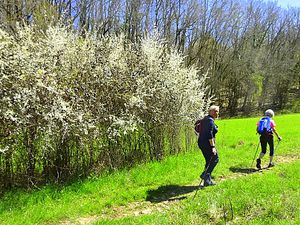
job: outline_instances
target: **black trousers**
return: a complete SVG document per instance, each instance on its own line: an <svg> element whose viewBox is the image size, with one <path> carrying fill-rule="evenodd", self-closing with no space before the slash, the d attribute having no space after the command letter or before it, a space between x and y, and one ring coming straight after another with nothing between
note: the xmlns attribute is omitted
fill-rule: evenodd
<svg viewBox="0 0 300 225"><path fill-rule="evenodd" d="M207 174L211 174L213 171L215 167L219 161L219 157L217 153L215 156L212 152L211 147L206 145L201 145L199 142L198 144L199 148L200 148L205 159L205 167L203 173Z"/></svg>
<svg viewBox="0 0 300 225"><path fill-rule="evenodd" d="M267 143L269 145L270 149L270 154L268 155L273 156L274 154L274 144L273 135L270 135L264 134L260 136L260 141L262 152L262 153L266 154L267 147Z"/></svg>

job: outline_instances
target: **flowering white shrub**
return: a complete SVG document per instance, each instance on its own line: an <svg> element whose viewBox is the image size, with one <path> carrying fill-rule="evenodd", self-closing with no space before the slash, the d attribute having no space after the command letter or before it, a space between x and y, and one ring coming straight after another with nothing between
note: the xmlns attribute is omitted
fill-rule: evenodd
<svg viewBox="0 0 300 225"><path fill-rule="evenodd" d="M122 36L96 39L91 36L83 38L65 28L51 27L44 33L37 32L33 26L19 29L16 38L0 29L0 150L0 160L4 160L3 154L24 154L19 160L28 160L27 172L34 176L35 167L39 159L43 170L47 167L55 166L59 168L72 167L70 157L73 146L96 160L107 153L102 153L95 156L94 140L101 139L98 144L109 150L113 149L109 143L118 143L120 137L132 134L136 137L138 130L143 130L143 135L156 126L178 126L185 121L194 121L195 117L202 113L209 101L205 103L204 98L205 88L203 87L205 75L200 76L195 68L185 68L182 55L173 50L169 50L159 41L154 38L143 39L140 44L131 43ZM26 153L17 153L21 143L23 143ZM77 152L77 160L82 156Z"/></svg>

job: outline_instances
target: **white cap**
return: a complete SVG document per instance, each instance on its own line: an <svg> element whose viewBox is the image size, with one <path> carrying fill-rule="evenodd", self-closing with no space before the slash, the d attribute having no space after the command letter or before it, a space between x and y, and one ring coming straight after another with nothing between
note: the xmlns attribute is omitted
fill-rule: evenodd
<svg viewBox="0 0 300 225"><path fill-rule="evenodd" d="M265 116L273 117L275 115L273 110L269 109L265 111Z"/></svg>

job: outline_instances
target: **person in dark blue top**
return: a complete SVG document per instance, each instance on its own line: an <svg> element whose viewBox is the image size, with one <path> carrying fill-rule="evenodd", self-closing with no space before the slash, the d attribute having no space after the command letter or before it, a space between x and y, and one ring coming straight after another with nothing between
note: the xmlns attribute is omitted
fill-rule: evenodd
<svg viewBox="0 0 300 225"><path fill-rule="evenodd" d="M219 160L218 154L215 145L215 138L216 134L218 131L218 129L214 122L215 119L218 118L219 112L219 107L214 105L210 107L208 111L208 115L204 117L201 123L201 133L198 138L198 145L201 150L206 162L204 170L200 177L204 180L204 186L215 185L211 178L211 174L213 170L217 164Z"/></svg>

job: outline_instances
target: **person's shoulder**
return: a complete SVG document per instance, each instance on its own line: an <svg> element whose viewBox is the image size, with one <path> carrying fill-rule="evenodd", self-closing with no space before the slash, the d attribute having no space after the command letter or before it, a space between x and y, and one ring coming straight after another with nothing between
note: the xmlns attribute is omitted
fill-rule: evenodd
<svg viewBox="0 0 300 225"><path fill-rule="evenodd" d="M210 115L206 115L204 118L208 120L212 119L212 117Z"/></svg>
<svg viewBox="0 0 300 225"><path fill-rule="evenodd" d="M214 123L214 119L210 116L208 114L207 119L207 121L210 123Z"/></svg>

